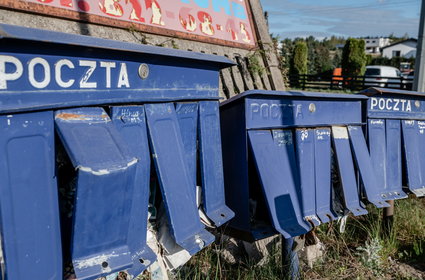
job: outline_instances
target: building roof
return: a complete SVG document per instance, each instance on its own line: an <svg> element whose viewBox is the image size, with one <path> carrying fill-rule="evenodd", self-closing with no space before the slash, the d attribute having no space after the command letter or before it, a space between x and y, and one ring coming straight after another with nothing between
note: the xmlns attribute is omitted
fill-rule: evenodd
<svg viewBox="0 0 425 280"><path fill-rule="evenodd" d="M400 44L404 43L408 41L412 41L417 42L417 39L413 38L411 38L401 41L396 42L387 46L380 48L383 49L388 48L398 44Z"/></svg>

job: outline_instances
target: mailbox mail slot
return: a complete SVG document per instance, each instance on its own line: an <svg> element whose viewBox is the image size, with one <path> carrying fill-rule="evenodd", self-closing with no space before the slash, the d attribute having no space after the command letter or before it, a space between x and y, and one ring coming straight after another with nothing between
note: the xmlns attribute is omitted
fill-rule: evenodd
<svg viewBox="0 0 425 280"><path fill-rule="evenodd" d="M150 181L158 182L160 195L155 205L165 209L167 228L177 247L191 255L195 254L214 240L201 221L199 211L203 212L210 225L221 226L233 217L233 212L225 205L220 138L218 90L219 70L232 64L230 60L222 57L94 38L4 25L0 25L1 32L0 59L0 142L2 148L0 164L0 219L5 278L10 280L29 279L62 279L62 267L71 264L77 279L94 279L119 271L126 271L134 278L156 260L156 256L146 242ZM201 191L201 202L197 204L197 185Z"/></svg>
<svg viewBox="0 0 425 280"><path fill-rule="evenodd" d="M403 185L408 187L408 189L418 197L425 195L425 149L423 143L425 135L425 95L415 92L401 90L378 88L370 88L361 93L370 97L364 114L367 119L368 129L368 142L372 160L375 171L384 183L380 187L380 194L388 200L404 198L407 196L403 189Z"/></svg>
<svg viewBox="0 0 425 280"><path fill-rule="evenodd" d="M225 102L221 106L222 143L223 147L226 194L226 200L235 213L235 218L231 221L232 233L248 240L254 240L266 237L277 232L288 238L303 234L320 224L334 219L348 210L355 215L361 215L367 213L361 201L361 190L365 190L366 198L380 208L388 205L374 189L378 182L372 171L372 165L362 129L362 104L366 101L365 97L340 94L325 94L302 92L278 92L257 90L246 92ZM339 201L337 194L342 194L343 207L337 208L335 202ZM359 179L355 176L359 172Z"/></svg>

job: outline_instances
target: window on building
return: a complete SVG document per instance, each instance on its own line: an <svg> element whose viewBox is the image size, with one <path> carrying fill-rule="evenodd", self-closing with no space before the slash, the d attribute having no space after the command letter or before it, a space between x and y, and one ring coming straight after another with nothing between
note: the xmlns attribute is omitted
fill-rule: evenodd
<svg viewBox="0 0 425 280"><path fill-rule="evenodd" d="M376 40L373 40L372 43L376 43Z"/></svg>
<svg viewBox="0 0 425 280"><path fill-rule="evenodd" d="M369 39L368 41L367 39L366 43L370 43Z"/></svg>
<svg viewBox="0 0 425 280"><path fill-rule="evenodd" d="M401 51L399 50L393 50L392 53L392 57L400 57L401 55Z"/></svg>

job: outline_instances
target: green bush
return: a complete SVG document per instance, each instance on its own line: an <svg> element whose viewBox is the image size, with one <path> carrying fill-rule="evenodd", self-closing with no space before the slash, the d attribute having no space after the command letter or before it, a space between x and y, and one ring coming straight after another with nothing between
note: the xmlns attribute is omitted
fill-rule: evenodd
<svg viewBox="0 0 425 280"><path fill-rule="evenodd" d="M365 41L361 39L350 38L347 39L343 49L342 60L342 71L343 75L350 76L359 76L364 74L365 70L367 59L365 52Z"/></svg>
<svg viewBox="0 0 425 280"><path fill-rule="evenodd" d="M308 49L306 43L302 41L296 43L293 52L293 54L291 66L291 74L298 75L307 74L308 58Z"/></svg>

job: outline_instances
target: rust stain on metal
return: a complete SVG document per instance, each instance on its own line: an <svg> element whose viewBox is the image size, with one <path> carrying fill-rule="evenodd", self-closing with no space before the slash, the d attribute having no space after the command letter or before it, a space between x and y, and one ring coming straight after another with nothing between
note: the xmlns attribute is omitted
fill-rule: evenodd
<svg viewBox="0 0 425 280"><path fill-rule="evenodd" d="M61 113L57 115L56 114L56 118L64 120L92 120L97 117L101 117L103 119L108 119L108 116L105 114L99 115L101 116L95 115L97 116L79 114L65 113Z"/></svg>
<svg viewBox="0 0 425 280"><path fill-rule="evenodd" d="M65 113L61 113L56 116L56 118L57 118L65 120L86 120L88 116L86 115L77 114Z"/></svg>

